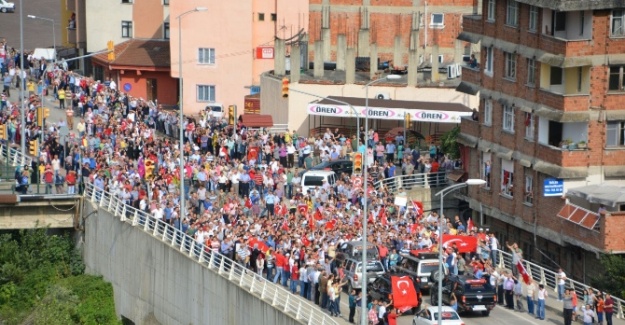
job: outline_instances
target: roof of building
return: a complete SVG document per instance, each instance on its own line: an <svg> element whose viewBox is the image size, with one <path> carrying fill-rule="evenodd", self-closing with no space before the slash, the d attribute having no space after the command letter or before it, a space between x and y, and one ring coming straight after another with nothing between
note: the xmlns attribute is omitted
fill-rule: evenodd
<svg viewBox="0 0 625 325"><path fill-rule="evenodd" d="M625 204L625 187L612 185L599 184L597 185L590 185L572 189L569 189L566 194L568 196L578 197L586 200L591 203L596 203L614 207L621 204Z"/></svg>
<svg viewBox="0 0 625 325"><path fill-rule="evenodd" d="M460 103L438 102L416 101L393 100L385 99L368 99L368 107L413 109L426 110L446 111L467 112L473 112L470 108ZM366 107L366 99L364 98L329 96L328 98L347 103L353 106L357 106ZM321 104L336 104L336 102L328 99L323 99L318 102Z"/></svg>
<svg viewBox="0 0 625 325"><path fill-rule="evenodd" d="M108 53L102 53L94 56L94 60L103 63L111 65L124 66L151 67L170 68L170 49L168 40L138 39L132 39L118 44L114 46L115 56L115 60L111 62L108 61Z"/></svg>
<svg viewBox="0 0 625 325"><path fill-rule="evenodd" d="M532 5L543 8L546 8L559 11L567 11L590 10L621 8L623 7L623 0L516 0L519 2Z"/></svg>

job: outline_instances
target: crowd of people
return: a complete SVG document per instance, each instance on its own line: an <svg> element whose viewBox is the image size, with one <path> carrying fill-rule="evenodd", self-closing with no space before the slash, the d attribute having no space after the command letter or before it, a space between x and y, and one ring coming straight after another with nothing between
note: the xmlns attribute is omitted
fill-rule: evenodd
<svg viewBox="0 0 625 325"><path fill-rule="evenodd" d="M499 244L494 234L472 227L460 215L442 220L436 212L425 212L416 205L395 206L393 193L384 187L374 188L373 181L402 174L426 173L459 168L458 162L450 159L433 143L423 151L407 145L401 134L392 139L381 139L376 130L361 130L352 136L328 129L323 134L307 137L292 131L272 133L238 124L235 133L226 118L207 111L183 120L185 140L182 144L169 136L178 136L180 122L177 113L120 91L114 81L99 81L75 74L60 65L48 70L45 61L28 57L29 61L39 62L24 72L8 72L16 69L16 61L5 61L6 78L2 101L1 121L9 126L8 143L19 143L21 126L18 120L20 101L9 101L9 92L16 82L26 82L28 112L25 127L27 140L41 141L40 153L32 166L21 166L16 172L17 189L26 194L33 183L45 184L46 193L82 193L86 183L91 183L97 190L110 192L132 206L181 229L206 249L223 254L271 281L277 283L327 309L331 315L341 316L340 292L346 284L344 265L336 259L338 247L349 241L362 240L362 221L369 222L367 240L379 247L386 270L393 266L393 254L406 253L413 249L436 250L439 226L445 234L476 236L479 240L476 252L461 255L451 246L444 251L445 261L451 273L488 276L493 286L499 288L500 303L514 309L513 296L526 297L528 311L544 319L545 289L533 283L521 286L518 272L497 270ZM363 186L354 186L353 178L347 174L338 175L336 184L326 183L304 192L300 184L302 172L320 162L349 158L354 151L362 153L369 172L367 183L368 198L365 203ZM397 313L384 301L368 301L368 318L372 324L392 324ZM37 124L37 109L43 100L57 102L66 119L48 120L43 128ZM609 299L595 294L588 300L597 316L610 310ZM348 293L349 321L353 322L362 297L355 290ZM522 251L515 244L508 246L515 258L522 259ZM180 196L185 196L185 211L180 210ZM365 217L362 209L366 203L370 213ZM578 315L586 317L587 308L581 308ZM179 192L180 181L184 182L184 193ZM180 168L184 169L184 179L180 180ZM68 130L67 136L62 136L64 127Z"/></svg>

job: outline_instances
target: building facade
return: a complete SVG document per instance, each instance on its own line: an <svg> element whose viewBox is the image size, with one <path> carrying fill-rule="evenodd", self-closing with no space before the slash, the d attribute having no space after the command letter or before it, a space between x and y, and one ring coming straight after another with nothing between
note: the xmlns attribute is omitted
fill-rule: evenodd
<svg viewBox="0 0 625 325"><path fill-rule="evenodd" d="M260 73L274 68L274 42L277 37L290 37L291 31L305 33L308 25L308 0L244 1L230 1L194 0L171 2L171 75L175 78L179 78L179 61L182 57L182 65L184 110L186 114L195 114L211 102L218 102L225 106L236 104L243 112L244 96L257 91L260 85ZM206 7L206 11L190 13L181 19L179 30L177 17L197 7ZM180 44L179 32L183 38ZM180 45L184 51L179 53Z"/></svg>
<svg viewBox="0 0 625 325"><path fill-rule="evenodd" d="M625 229L625 203L618 199L608 199L609 193L598 194L595 188L602 188L625 192L625 108L624 74L625 54L624 8L618 8L615 1L561 0L557 1L503 0L483 0L482 15L464 16L464 29L458 38L481 45L479 64L474 68L464 66L459 91L480 95L479 120L463 119L459 140L464 146L465 166L470 178L487 179L487 186L469 189L466 198L473 210L478 211L482 222L500 234L500 244L516 241L524 251L524 258L556 268L560 266L581 280L598 268L597 257L603 253L625 254L625 243L620 239Z"/></svg>

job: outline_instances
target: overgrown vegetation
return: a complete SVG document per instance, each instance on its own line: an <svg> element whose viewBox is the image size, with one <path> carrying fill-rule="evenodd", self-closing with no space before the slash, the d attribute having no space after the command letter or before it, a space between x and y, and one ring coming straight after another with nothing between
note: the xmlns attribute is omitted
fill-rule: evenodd
<svg viewBox="0 0 625 325"><path fill-rule="evenodd" d="M39 228L0 235L0 324L60 324L120 324L115 315L112 286L101 278L84 274L84 265L79 254L73 247L72 241L68 236L48 235L47 229Z"/></svg>
<svg viewBox="0 0 625 325"><path fill-rule="evenodd" d="M619 255L607 254L601 257L601 264L604 272L592 280L592 286L604 292L608 292L617 297L625 297L625 258Z"/></svg>
<svg viewBox="0 0 625 325"><path fill-rule="evenodd" d="M451 159L455 159L460 158L460 149L459 144L457 141L458 134L460 133L460 127L456 126L451 130L442 135L441 140L441 148L444 153L448 154Z"/></svg>

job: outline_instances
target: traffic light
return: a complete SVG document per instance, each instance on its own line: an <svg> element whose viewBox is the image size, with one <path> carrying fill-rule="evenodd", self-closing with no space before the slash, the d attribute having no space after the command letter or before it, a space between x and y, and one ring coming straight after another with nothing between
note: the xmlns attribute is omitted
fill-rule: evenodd
<svg viewBox="0 0 625 325"><path fill-rule="evenodd" d="M411 117L410 113L405 113L405 124L410 124L411 122Z"/></svg>
<svg viewBox="0 0 625 325"><path fill-rule="evenodd" d="M29 152L31 156L37 157L38 155L38 141L36 140L31 140L29 143Z"/></svg>
<svg viewBox="0 0 625 325"><path fill-rule="evenodd" d="M43 108L43 118L46 119L50 117L50 109L48 108Z"/></svg>
<svg viewBox="0 0 625 325"><path fill-rule="evenodd" d="M115 59L114 42L111 40L110 39L107 43L108 59L108 61L114 61Z"/></svg>
<svg viewBox="0 0 625 325"><path fill-rule="evenodd" d="M38 107L37 110L37 114L36 112L37 118L37 125L39 126L43 126L43 122L44 116L43 107Z"/></svg>
<svg viewBox="0 0 625 325"><path fill-rule="evenodd" d="M230 105L228 108L228 123L231 125L235 125L236 123L237 108L236 105Z"/></svg>
<svg viewBox="0 0 625 325"><path fill-rule="evenodd" d="M6 140L7 138L6 127L3 123L1 126L0 124L0 139Z"/></svg>
<svg viewBox="0 0 625 325"><path fill-rule="evenodd" d="M289 79L286 77L285 76L282 80L282 96L283 98L287 98L288 97L289 89Z"/></svg>

